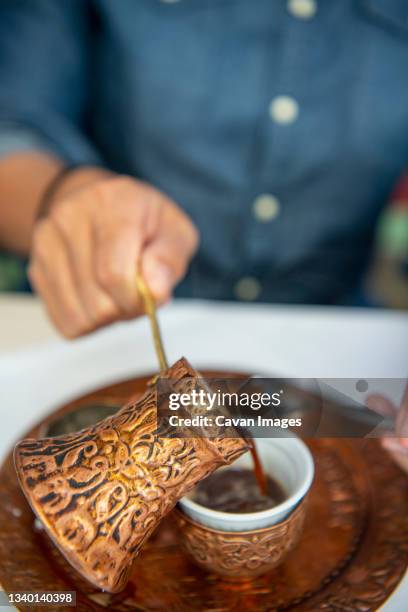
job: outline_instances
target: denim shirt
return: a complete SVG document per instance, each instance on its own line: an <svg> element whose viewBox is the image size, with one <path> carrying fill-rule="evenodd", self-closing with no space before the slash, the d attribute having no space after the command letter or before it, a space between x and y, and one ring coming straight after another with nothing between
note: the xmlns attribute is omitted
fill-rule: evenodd
<svg viewBox="0 0 408 612"><path fill-rule="evenodd" d="M69 163L99 163L149 182L171 196L192 218L201 231L201 247L178 291L178 295L210 298L309 303L345 302L359 284L368 261L377 219L395 182L408 163L408 1L399 0L2 0L0 6L0 153L33 148L51 151Z"/></svg>

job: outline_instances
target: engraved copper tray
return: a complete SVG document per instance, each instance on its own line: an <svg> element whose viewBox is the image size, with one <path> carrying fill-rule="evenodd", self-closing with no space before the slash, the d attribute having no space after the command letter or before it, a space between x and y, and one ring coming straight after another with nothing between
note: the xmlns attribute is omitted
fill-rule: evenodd
<svg viewBox="0 0 408 612"><path fill-rule="evenodd" d="M77 596L76 611L91 612L99 610L188 612L197 611L220 612L244 610L259 611L291 610L306 612L368 612L378 609L390 595L405 573L408 562L408 479L393 463L375 440L326 439L308 441L316 463L316 476L311 490L305 529L299 544L282 565L264 576L239 583L231 583L201 570L192 563L181 550L171 514L165 519L139 555L132 577L125 591L115 596L100 592L81 579L65 561L43 533L34 523L34 517L17 483L11 453L0 468L0 583L6 591L27 590L76 590ZM142 377L135 380L120 383L87 395L55 411L25 435L40 436L60 433L62 416L73 430L83 426L82 418L106 414L125 400L143 390L149 377ZM215 376L232 376L218 371ZM35 607L38 611L51 608Z"/></svg>

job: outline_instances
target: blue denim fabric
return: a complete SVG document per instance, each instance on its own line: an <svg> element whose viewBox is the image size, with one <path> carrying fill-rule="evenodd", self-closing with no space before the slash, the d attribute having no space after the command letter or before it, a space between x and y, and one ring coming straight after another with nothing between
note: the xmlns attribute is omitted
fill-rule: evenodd
<svg viewBox="0 0 408 612"><path fill-rule="evenodd" d="M328 303L347 301L357 290L369 257L376 222L394 183L408 163L408 3L404 0L317 0L317 13L307 21L290 13L284 0L181 0L177 3L153 0L2 0L0 4L0 153L13 149L13 129L20 135L20 149L33 143L71 162L100 163L150 182L175 199L191 216L201 230L202 244L186 279L177 290L179 295L233 300L235 283L243 276L256 277L261 284L261 301ZM281 95L294 97L299 106L298 119L287 125L272 120L268 111L270 101ZM261 193L271 193L281 202L280 214L270 223L261 223L253 216L252 201Z"/></svg>

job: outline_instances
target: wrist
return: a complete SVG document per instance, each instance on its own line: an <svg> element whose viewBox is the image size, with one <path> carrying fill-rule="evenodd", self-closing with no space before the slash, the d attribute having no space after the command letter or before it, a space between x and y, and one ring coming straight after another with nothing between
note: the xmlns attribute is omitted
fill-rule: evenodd
<svg viewBox="0 0 408 612"><path fill-rule="evenodd" d="M39 202L36 213L36 222L48 216L49 212L55 203L74 192L93 183L113 176L112 172L106 169L95 166L73 165L60 168L48 184Z"/></svg>

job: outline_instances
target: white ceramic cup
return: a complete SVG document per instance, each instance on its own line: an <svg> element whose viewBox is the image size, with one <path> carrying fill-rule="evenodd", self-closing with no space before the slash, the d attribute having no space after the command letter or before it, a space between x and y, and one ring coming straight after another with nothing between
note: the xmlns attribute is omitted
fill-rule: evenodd
<svg viewBox="0 0 408 612"><path fill-rule="evenodd" d="M193 520L214 529L228 532L249 531L266 527L284 521L307 493L313 481L314 469L314 464L312 456L308 448L297 436L293 437L284 437L264 438L255 440L259 456L265 472L281 484L287 495L285 501L270 509L251 513L232 513L213 510L194 502L188 495L179 500L180 509ZM230 466L219 468L223 470L229 470L239 468L253 468L253 462L250 453L246 453L239 458Z"/></svg>

